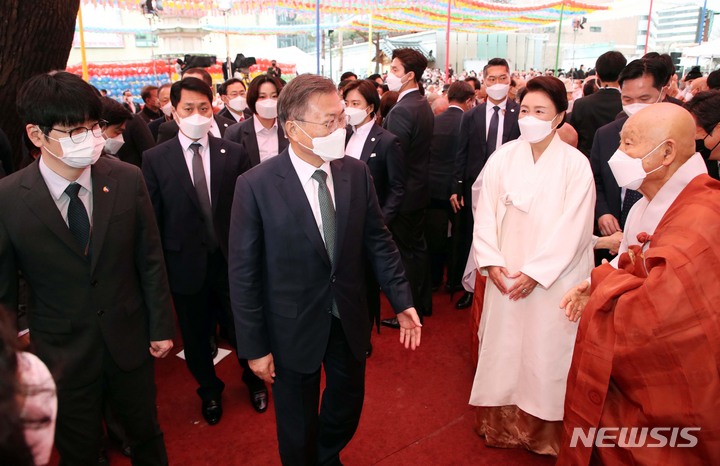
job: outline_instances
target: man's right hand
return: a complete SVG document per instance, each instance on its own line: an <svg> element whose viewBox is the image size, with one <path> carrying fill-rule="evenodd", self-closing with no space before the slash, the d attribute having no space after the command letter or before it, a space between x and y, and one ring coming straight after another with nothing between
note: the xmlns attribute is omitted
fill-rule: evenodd
<svg viewBox="0 0 720 466"><path fill-rule="evenodd" d="M271 352L268 354L258 359L248 360L249 367L258 377L268 383L273 384L275 375L274 360Z"/></svg>
<svg viewBox="0 0 720 466"><path fill-rule="evenodd" d="M560 308L564 309L566 317L572 322L577 322L581 316L588 301L590 296L590 282L585 280L567 292L562 299L560 303Z"/></svg>
<svg viewBox="0 0 720 466"><path fill-rule="evenodd" d="M615 232L622 231L619 224L618 220L611 214L606 214L598 217L598 224L600 231L603 236L609 236L615 233Z"/></svg>
<svg viewBox="0 0 720 466"><path fill-rule="evenodd" d="M462 196L458 196L457 194L452 194L449 200L454 212L455 213L457 213L463 206L464 208L464 200Z"/></svg>

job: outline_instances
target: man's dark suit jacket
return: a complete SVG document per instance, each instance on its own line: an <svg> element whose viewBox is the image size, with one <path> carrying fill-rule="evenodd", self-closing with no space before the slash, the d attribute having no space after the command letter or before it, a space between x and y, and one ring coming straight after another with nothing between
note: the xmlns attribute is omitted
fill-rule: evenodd
<svg viewBox="0 0 720 466"><path fill-rule="evenodd" d="M87 385L99 379L103 369L104 345L120 369L130 371L138 367L149 357L150 341L170 340L174 333L174 318L158 229L141 171L132 165L102 157L92 167L93 204L91 244L91 261L86 257L62 217L40 173L37 160L26 168L0 180L0 198L14 202L0 202L0 305L11 312L17 311L18 269L22 272L30 287L32 304L29 308L29 329L36 353L47 364L60 388L73 388Z"/></svg>
<svg viewBox="0 0 720 466"><path fill-rule="evenodd" d="M222 108L217 114L219 116L227 119L232 120L237 123L240 123L245 120L237 121L230 111L226 108Z"/></svg>
<svg viewBox="0 0 720 466"><path fill-rule="evenodd" d="M158 134L160 126L168 121L164 115L148 123L148 128L153 136L153 140L156 141L158 140Z"/></svg>
<svg viewBox="0 0 720 466"><path fill-rule="evenodd" d="M405 185L405 194L400 208L401 212L411 212L427 207L430 198L428 187L428 167L430 155L430 146L433 132L434 116L426 98L418 91L413 91L403 97L392 109L383 122L383 127L398 137L403 151L406 170Z"/></svg>
<svg viewBox="0 0 720 466"><path fill-rule="evenodd" d="M435 117L433 136L430 151L429 174L430 198L446 201L450 198L451 183L455 169L455 162L459 141L460 126L464 111L457 107L450 107L443 113Z"/></svg>
<svg viewBox="0 0 720 466"><path fill-rule="evenodd" d="M155 112L150 109L146 104L141 111L137 115L147 124L154 120L159 118L163 116L162 111Z"/></svg>
<svg viewBox="0 0 720 466"><path fill-rule="evenodd" d="M464 113L461 122L455 166L454 182L452 188L452 193L466 197L470 196L471 188L488 159L486 143L486 102ZM521 135L518 124L519 105L515 102L508 99L504 116L502 142L503 144L516 139Z"/></svg>
<svg viewBox="0 0 720 466"><path fill-rule="evenodd" d="M125 162L130 163L139 167L142 165L142 156L143 152L155 146L155 139L153 138L148 126L139 116L135 115L132 119L127 121L125 130L123 134L124 143L120 148L115 156Z"/></svg>
<svg viewBox="0 0 720 466"><path fill-rule="evenodd" d="M360 160L367 164L372 175L376 192L386 225L390 224L397 214L401 205L405 190L404 186L405 170L403 152L397 137L373 122L371 128L361 152ZM348 132L346 138L346 146L352 135L352 127L348 125Z"/></svg>
<svg viewBox="0 0 720 466"><path fill-rule="evenodd" d="M319 368L326 350L331 326L331 304L335 300L350 349L359 362L365 359L370 340L369 322L364 285L364 255L366 251L378 281L397 313L412 306L411 290L404 273L400 255L383 220L368 167L363 162L347 157L331 162L336 212L336 245L334 265L332 266L310 205L287 150L238 177L232 211L229 264L230 290L238 342L238 356L254 360L272 352L275 365L304 373L312 373Z"/></svg>
<svg viewBox="0 0 720 466"><path fill-rule="evenodd" d="M587 156L590 156L591 148L596 131L601 127L614 121L616 117L622 110L621 94L619 90L615 89L610 89L602 88L595 93L581 98L575 101L573 106L573 110L570 115L569 122L578 133L578 149Z"/></svg>
<svg viewBox="0 0 720 466"><path fill-rule="evenodd" d="M254 118L249 118L238 124L232 126L228 128L223 137L224 139L241 145L243 153L249 158L252 167L256 166L260 164L260 157L258 144L254 126ZM288 141L283 132L282 126L278 123L278 154L285 150L288 146Z"/></svg>
<svg viewBox="0 0 720 466"><path fill-rule="evenodd" d="M595 224L597 228L597 221L602 215L611 214L618 220L620 219L621 207L621 191L608 164L609 160L619 147L620 143L620 132L628 118L624 115L598 129L595 134L590 155L590 161L595 181L596 193Z"/></svg>
<svg viewBox="0 0 720 466"><path fill-rule="evenodd" d="M175 293L190 294L198 292L204 284L207 269L208 251L205 244L197 239L203 237L205 229L198 197L187 166L179 139L176 137L146 152L144 156L143 172L159 226L171 290ZM227 258L228 236L235 183L238 176L250 168L249 160L241 154L240 146L231 142L209 136L210 156L210 184L213 218L218 245Z"/></svg>
<svg viewBox="0 0 720 466"><path fill-rule="evenodd" d="M167 141L177 136L179 129L176 121L170 120L160 125L158 132L157 144L159 144ZM214 115L214 117L219 129L221 137L223 137L226 130L233 125L236 124L235 120L223 118L222 116Z"/></svg>

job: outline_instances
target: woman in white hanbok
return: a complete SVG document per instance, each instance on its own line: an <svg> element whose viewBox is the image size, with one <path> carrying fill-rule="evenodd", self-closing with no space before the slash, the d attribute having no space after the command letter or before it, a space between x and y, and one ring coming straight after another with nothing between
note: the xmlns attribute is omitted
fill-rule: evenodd
<svg viewBox="0 0 720 466"><path fill-rule="evenodd" d="M560 438L566 382L578 324L568 320L559 305L564 293L588 276L593 266L592 227L595 198L594 180L588 160L581 152L561 141L555 131L563 124L568 103L564 84L554 77L538 77L529 81L521 96L519 123L522 136L519 140L503 145L488 161L484 168L481 191L475 214L473 253L479 272L488 276L479 331L478 364L469 404L478 406L478 431L488 445L502 447L521 447L543 454L557 454Z"/></svg>

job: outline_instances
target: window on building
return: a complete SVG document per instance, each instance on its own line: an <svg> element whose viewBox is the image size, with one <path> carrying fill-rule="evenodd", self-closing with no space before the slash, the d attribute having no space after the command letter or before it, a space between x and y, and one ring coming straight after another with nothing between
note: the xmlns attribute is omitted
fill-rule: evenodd
<svg viewBox="0 0 720 466"><path fill-rule="evenodd" d="M135 33L135 43L136 47L152 47L158 45L157 36L149 33Z"/></svg>

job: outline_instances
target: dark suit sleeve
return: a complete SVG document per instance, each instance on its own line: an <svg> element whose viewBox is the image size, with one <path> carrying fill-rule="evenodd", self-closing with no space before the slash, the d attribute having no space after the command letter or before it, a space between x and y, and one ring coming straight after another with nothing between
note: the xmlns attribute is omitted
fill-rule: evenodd
<svg viewBox="0 0 720 466"><path fill-rule="evenodd" d="M262 280L264 240L262 220L252 187L245 177L241 175L236 182L230 225L229 248L229 289L237 337L238 355L243 358L253 360L265 356L271 352L269 335L265 322L263 304L263 284Z"/></svg>
<svg viewBox="0 0 720 466"><path fill-rule="evenodd" d="M154 157L149 157L145 158L145 153L143 156L145 160L142 166L142 171L145 183L153 209L158 228L162 233L164 230L164 226L162 220L162 212L163 208L162 203L162 196L160 192L159 185L154 165Z"/></svg>
<svg viewBox="0 0 720 466"><path fill-rule="evenodd" d="M142 174L137 169L136 188L136 204L137 220L135 257L143 293L144 301L149 317L149 333L150 341L157 341L173 339L175 324L167 275L159 233L149 196Z"/></svg>
<svg viewBox="0 0 720 466"><path fill-rule="evenodd" d="M450 192L459 196L462 197L463 191L463 184L465 177L469 147L470 136L469 131L470 125L474 111L472 112L466 112L462 118L458 138L457 151L455 157L455 163L454 176L451 183Z"/></svg>
<svg viewBox="0 0 720 466"><path fill-rule="evenodd" d="M391 143L389 144L385 153L389 193L385 200L385 204L382 209L383 215L386 225L390 224L397 214L402 203L405 191L406 168L402 148L397 137L392 137Z"/></svg>
<svg viewBox="0 0 720 466"><path fill-rule="evenodd" d="M157 144L160 144L168 140L173 138L177 134L178 128L177 124L172 120L161 124L158 130Z"/></svg>
<svg viewBox="0 0 720 466"><path fill-rule="evenodd" d="M16 324L18 307L18 272L15 255L9 236L4 224L0 222L0 312L4 311L9 312L11 316L10 321Z"/></svg>
<svg viewBox="0 0 720 466"><path fill-rule="evenodd" d="M413 125L413 120L412 115L409 114L409 110L404 107L400 107L396 106L389 114L386 120L386 129L398 138L403 152L404 154L408 154L411 144Z"/></svg>
<svg viewBox="0 0 720 466"><path fill-rule="evenodd" d="M384 222L381 213L369 168L365 166L367 198L367 209L364 234L364 243L367 255L379 284L393 307L395 313L400 313L413 306L412 296L410 286L405 274L400 255L391 235Z"/></svg>
<svg viewBox="0 0 720 466"><path fill-rule="evenodd" d="M597 131L594 137L590 155L590 161L595 183L596 195L595 218L595 227L600 216L611 213L607 199L604 185L602 177L602 156L603 152L602 141L602 131Z"/></svg>

